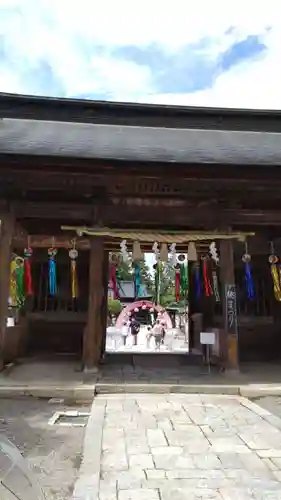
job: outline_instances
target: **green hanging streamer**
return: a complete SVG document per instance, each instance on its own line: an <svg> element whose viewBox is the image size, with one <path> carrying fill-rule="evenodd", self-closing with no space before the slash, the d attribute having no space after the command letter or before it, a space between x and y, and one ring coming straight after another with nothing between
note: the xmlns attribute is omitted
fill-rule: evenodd
<svg viewBox="0 0 281 500"><path fill-rule="evenodd" d="M180 264L180 288L181 292L180 292L182 297L186 297L188 289L188 278L187 269L185 265L184 264Z"/></svg>
<svg viewBox="0 0 281 500"><path fill-rule="evenodd" d="M25 266L21 265L17 267L15 271L16 276L17 294L17 303L18 307L22 307L24 304L25 299L24 282L24 267Z"/></svg>
<svg viewBox="0 0 281 500"><path fill-rule="evenodd" d="M153 266L155 271L155 303L158 304L159 304L160 300L160 267L159 263L158 263Z"/></svg>

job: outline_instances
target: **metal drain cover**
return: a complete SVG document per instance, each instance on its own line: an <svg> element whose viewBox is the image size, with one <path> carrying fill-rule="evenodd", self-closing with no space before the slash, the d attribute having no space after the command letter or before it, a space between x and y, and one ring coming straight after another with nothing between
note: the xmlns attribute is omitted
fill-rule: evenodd
<svg viewBox="0 0 281 500"><path fill-rule="evenodd" d="M63 412L62 410L62 412L58 412L54 413L54 414L49 421L49 425L57 425L71 427L84 427L87 425L88 419L90 414L88 413L76 411L67 411Z"/></svg>

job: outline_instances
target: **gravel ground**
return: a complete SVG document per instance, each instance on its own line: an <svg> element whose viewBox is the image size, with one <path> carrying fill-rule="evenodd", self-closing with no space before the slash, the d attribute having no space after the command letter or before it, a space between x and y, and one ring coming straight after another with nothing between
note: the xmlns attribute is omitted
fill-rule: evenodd
<svg viewBox="0 0 281 500"><path fill-rule="evenodd" d="M85 427L64 427L56 425L49 425L48 421L55 412L69 410L89 411L89 407L65 406L61 404L40 400L30 399L17 400L0 399L0 431L17 446L28 461L45 493L47 500L67 500L71 498L74 483L80 466Z"/></svg>

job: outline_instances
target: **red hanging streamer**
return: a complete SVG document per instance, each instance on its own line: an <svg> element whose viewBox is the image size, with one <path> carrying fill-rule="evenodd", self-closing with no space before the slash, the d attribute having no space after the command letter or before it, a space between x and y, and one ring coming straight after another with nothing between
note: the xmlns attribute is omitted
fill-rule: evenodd
<svg viewBox="0 0 281 500"><path fill-rule="evenodd" d="M32 249L27 247L24 251L24 268L25 288L25 292L26 296L32 296L33 294L32 277L31 270L31 266L30 259L32 255Z"/></svg>
<svg viewBox="0 0 281 500"><path fill-rule="evenodd" d="M208 274L208 271L207 260L204 260L203 263L203 275L205 291L205 295L208 297L212 296L213 294L213 292Z"/></svg>
<svg viewBox="0 0 281 500"><path fill-rule="evenodd" d="M114 299L118 299L119 297L117 282L116 271L116 266L114 265L112 265L110 269L110 281L111 287L113 291L114 297Z"/></svg>
<svg viewBox="0 0 281 500"><path fill-rule="evenodd" d="M176 269L175 278L175 297L177 302L181 301L180 300L180 270L178 269Z"/></svg>

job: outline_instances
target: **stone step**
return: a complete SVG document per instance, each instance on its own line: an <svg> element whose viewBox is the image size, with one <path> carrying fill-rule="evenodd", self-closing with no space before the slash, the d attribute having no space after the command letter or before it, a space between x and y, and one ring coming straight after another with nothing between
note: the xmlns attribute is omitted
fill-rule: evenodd
<svg viewBox="0 0 281 500"><path fill-rule="evenodd" d="M182 354L174 353L153 353L105 353L104 362L107 365L132 366L149 367L165 367L192 366L199 366L202 362L202 358L199 354L187 353Z"/></svg>

